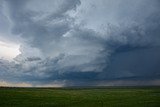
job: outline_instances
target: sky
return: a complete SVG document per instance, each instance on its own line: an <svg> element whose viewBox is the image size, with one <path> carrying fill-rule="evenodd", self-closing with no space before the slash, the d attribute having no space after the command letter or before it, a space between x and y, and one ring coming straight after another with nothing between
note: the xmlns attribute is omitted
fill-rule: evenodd
<svg viewBox="0 0 160 107"><path fill-rule="evenodd" d="M54 87L77 86L131 86L156 85L160 85L160 0L89 0L0 0L0 86L38 87Z"/></svg>

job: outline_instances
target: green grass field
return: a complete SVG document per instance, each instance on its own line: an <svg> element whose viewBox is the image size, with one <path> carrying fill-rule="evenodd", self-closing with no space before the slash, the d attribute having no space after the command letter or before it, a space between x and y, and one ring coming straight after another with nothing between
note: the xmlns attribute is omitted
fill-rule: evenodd
<svg viewBox="0 0 160 107"><path fill-rule="evenodd" d="M127 87L113 87L111 88L60 88L56 89L52 88L0 88L0 107L160 107L160 87Z"/></svg>

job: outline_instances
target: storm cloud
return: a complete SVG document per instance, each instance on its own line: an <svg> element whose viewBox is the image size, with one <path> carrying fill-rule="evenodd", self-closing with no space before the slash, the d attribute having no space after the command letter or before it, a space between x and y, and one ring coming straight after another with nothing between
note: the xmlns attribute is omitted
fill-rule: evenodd
<svg viewBox="0 0 160 107"><path fill-rule="evenodd" d="M0 80L2 83L9 84L23 84L31 86L52 86L58 85L67 86L110 85L160 85L159 78L160 80L160 4L159 0L136 0L132 1L128 0L120 0L118 1L110 0L46 0L0 0L0 42L17 44L20 53L16 55L13 59L9 60L0 55Z"/></svg>

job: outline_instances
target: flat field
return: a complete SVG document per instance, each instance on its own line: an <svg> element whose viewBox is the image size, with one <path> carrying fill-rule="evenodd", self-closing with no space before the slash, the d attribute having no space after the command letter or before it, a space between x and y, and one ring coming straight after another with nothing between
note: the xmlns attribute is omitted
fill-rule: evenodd
<svg viewBox="0 0 160 107"><path fill-rule="evenodd" d="M160 87L93 87L91 88L0 88L0 107L160 107Z"/></svg>

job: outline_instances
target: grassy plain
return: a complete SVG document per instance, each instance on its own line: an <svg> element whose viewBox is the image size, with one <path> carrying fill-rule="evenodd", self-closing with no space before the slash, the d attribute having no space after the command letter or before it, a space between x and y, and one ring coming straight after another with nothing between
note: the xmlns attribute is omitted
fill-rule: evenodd
<svg viewBox="0 0 160 107"><path fill-rule="evenodd" d="M79 88L75 87L77 88L0 88L0 107L160 107L160 87L97 87L83 88Z"/></svg>

